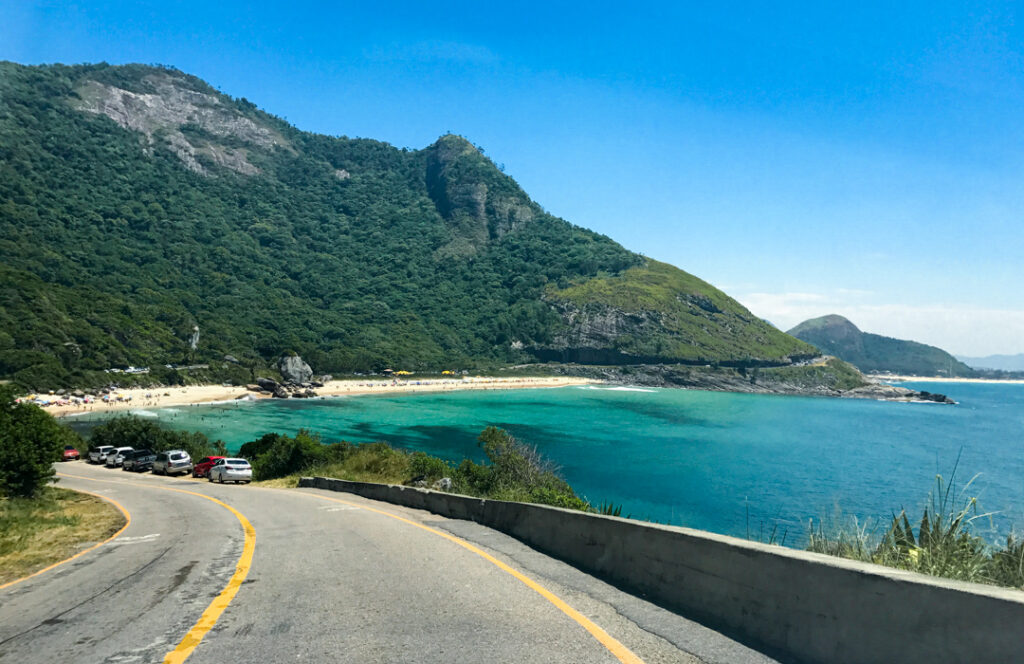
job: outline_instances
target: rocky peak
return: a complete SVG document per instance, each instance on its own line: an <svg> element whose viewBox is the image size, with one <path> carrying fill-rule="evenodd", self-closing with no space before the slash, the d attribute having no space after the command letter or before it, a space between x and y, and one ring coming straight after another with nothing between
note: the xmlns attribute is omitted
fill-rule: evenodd
<svg viewBox="0 0 1024 664"><path fill-rule="evenodd" d="M428 192L437 209L453 231L453 241L439 251L446 255L464 255L476 253L481 247L532 221L540 214L540 210L511 178L507 177L477 148L464 137L448 134L426 149L426 181Z"/></svg>
<svg viewBox="0 0 1024 664"><path fill-rule="evenodd" d="M155 69L141 79L142 84L138 90L131 90L92 79L86 79L76 87L78 98L73 103L79 110L106 116L122 127L140 133L148 150L161 144L171 150L190 170L205 175L211 174L206 164L212 163L245 175L256 175L260 170L247 159L251 148L271 149L276 146L288 147L288 143L278 132L245 116L217 93L197 90L185 79L170 71Z"/></svg>

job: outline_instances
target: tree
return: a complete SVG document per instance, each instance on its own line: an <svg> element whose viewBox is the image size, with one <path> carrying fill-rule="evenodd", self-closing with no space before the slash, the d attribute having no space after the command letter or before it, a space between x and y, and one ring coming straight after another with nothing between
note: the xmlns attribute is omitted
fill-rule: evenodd
<svg viewBox="0 0 1024 664"><path fill-rule="evenodd" d="M4 386L0 388L0 494L12 497L34 497L42 490L55 474L52 464L60 458L64 445L79 442L77 434L62 426L50 415L35 405L15 402L15 395L11 388Z"/></svg>
<svg viewBox="0 0 1024 664"><path fill-rule="evenodd" d="M90 433L90 450L105 445L110 445L115 447L128 446L137 449L150 449L157 452L169 450L182 450L188 453L193 460L209 455L226 455L226 449L222 441L210 441L206 435L200 432L188 432L165 429L157 421L145 419L134 415L123 415L111 419L95 427Z"/></svg>

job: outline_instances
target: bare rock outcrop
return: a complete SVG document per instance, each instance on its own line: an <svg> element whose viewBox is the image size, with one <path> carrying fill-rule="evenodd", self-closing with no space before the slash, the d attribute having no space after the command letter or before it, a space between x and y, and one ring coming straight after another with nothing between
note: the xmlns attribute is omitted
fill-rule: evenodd
<svg viewBox="0 0 1024 664"><path fill-rule="evenodd" d="M74 104L79 110L106 116L122 127L141 133L149 150L161 144L176 155L188 169L204 175L210 175L209 169L202 163L202 157L217 165L245 175L255 175L261 171L248 160L248 149L253 148L271 149L275 146L287 147L288 143L278 132L243 115L215 94L192 89L186 81L167 71L147 75L143 81L152 92L137 92L92 80L87 81L76 90L79 97Z"/></svg>
<svg viewBox="0 0 1024 664"><path fill-rule="evenodd" d="M287 355L280 358L278 362L278 369L286 383L303 384L307 384L312 380L313 372L309 364L305 362L297 355Z"/></svg>

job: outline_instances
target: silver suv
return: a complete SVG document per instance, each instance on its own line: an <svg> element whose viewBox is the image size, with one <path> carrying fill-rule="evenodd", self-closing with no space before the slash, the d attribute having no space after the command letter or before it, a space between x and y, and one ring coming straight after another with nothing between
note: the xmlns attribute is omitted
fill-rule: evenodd
<svg viewBox="0 0 1024 664"><path fill-rule="evenodd" d="M91 450L88 455L89 462L95 464L100 464L105 463L107 455L110 451L116 449L112 446L108 445L103 445Z"/></svg>
<svg viewBox="0 0 1024 664"><path fill-rule="evenodd" d="M123 462L125 453L133 451L135 448L128 446L124 446L115 448L109 451L105 460L105 465L108 467L120 467Z"/></svg>
<svg viewBox="0 0 1024 664"><path fill-rule="evenodd" d="M179 473L186 474L192 471L193 467L192 461L188 453L182 450L172 450L158 453L152 467L152 472L156 474L171 475Z"/></svg>

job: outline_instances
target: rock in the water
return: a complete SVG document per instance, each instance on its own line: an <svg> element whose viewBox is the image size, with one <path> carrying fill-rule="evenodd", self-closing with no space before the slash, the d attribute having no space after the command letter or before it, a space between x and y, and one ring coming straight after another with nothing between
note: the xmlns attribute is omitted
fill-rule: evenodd
<svg viewBox="0 0 1024 664"><path fill-rule="evenodd" d="M259 387L263 389L271 392L275 392L280 386L277 382L271 379L270 378L257 378L257 383Z"/></svg>
<svg viewBox="0 0 1024 664"><path fill-rule="evenodd" d="M278 363L278 369L285 381L299 384L308 382L312 379L313 373L309 365L298 356L282 356Z"/></svg>

